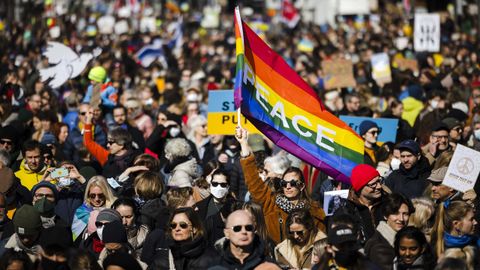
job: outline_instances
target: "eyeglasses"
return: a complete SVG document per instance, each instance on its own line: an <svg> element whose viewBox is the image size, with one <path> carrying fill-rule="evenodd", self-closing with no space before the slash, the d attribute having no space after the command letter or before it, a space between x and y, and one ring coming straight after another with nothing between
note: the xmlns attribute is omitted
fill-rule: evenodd
<svg viewBox="0 0 480 270"><path fill-rule="evenodd" d="M232 231L237 233L242 231L242 228L246 229L244 230L248 232L253 232L255 228L254 225L250 224L247 225L238 225L230 227L229 229L233 230Z"/></svg>
<svg viewBox="0 0 480 270"><path fill-rule="evenodd" d="M382 185L384 181L384 178L383 177L379 177L378 180L373 183L372 183L365 185L372 189L375 189L376 188L378 184Z"/></svg>
<svg viewBox="0 0 480 270"><path fill-rule="evenodd" d="M105 200L105 195L102 193L98 194L94 193L91 193L87 196L91 199L94 199L98 197L99 199L104 200Z"/></svg>
<svg viewBox="0 0 480 270"><path fill-rule="evenodd" d="M228 187L228 183L221 183L215 182L211 182L211 184L213 187L217 187L219 185L223 188L224 188Z"/></svg>
<svg viewBox="0 0 480 270"><path fill-rule="evenodd" d="M303 237L304 236L304 232L303 230L301 231L289 231L289 234L293 236L294 235L296 234L297 235L300 237Z"/></svg>
<svg viewBox="0 0 480 270"><path fill-rule="evenodd" d="M456 132L460 133L464 130L463 129L462 127L456 127L451 130L453 130L458 131Z"/></svg>
<svg viewBox="0 0 480 270"><path fill-rule="evenodd" d="M88 112L79 112L80 115L85 116L87 113Z"/></svg>
<svg viewBox="0 0 480 270"><path fill-rule="evenodd" d="M170 228L173 230L177 228L179 225L181 229L186 229L191 225L185 222L179 222L178 224L174 222L173 222L171 223L170 224Z"/></svg>
<svg viewBox="0 0 480 270"><path fill-rule="evenodd" d="M98 228L102 227L103 226L109 222L95 222L95 226Z"/></svg>
<svg viewBox="0 0 480 270"><path fill-rule="evenodd" d="M282 188L286 188L288 185L289 183L291 187L298 187L302 185L303 184L299 181L293 180L288 181L282 180L281 179L280 184Z"/></svg>
<svg viewBox="0 0 480 270"><path fill-rule="evenodd" d="M52 194L36 193L35 192L34 196L36 199L40 199L44 197L46 197L48 199L54 199L54 195Z"/></svg>
<svg viewBox="0 0 480 270"><path fill-rule="evenodd" d="M5 145L6 144L11 146L12 144L13 146L13 142L8 140L0 139L0 144Z"/></svg>
<svg viewBox="0 0 480 270"><path fill-rule="evenodd" d="M375 136L380 134L380 130L372 130L374 131L370 131L366 132L369 133Z"/></svg>

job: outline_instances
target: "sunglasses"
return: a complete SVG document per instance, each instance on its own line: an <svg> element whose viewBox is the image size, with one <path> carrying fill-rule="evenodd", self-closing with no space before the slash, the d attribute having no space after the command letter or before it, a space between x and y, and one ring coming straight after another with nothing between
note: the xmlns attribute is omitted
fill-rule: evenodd
<svg viewBox="0 0 480 270"><path fill-rule="evenodd" d="M372 131L367 132L375 136L376 135L380 134L380 131L376 130Z"/></svg>
<svg viewBox="0 0 480 270"><path fill-rule="evenodd" d="M99 228L105 225L106 223L107 225L107 222L103 223L105 222L95 222L95 226L98 228Z"/></svg>
<svg viewBox="0 0 480 270"><path fill-rule="evenodd" d="M245 231L249 232L253 232L255 228L254 229L254 225L250 224L246 225L238 225L230 227L233 231L234 232L239 233L237 232L241 232L242 228L245 228Z"/></svg>
<svg viewBox="0 0 480 270"><path fill-rule="evenodd" d="M105 200L105 195L103 193L99 194L91 193L87 196L91 199L94 199L98 197L99 199L104 200Z"/></svg>
<svg viewBox="0 0 480 270"><path fill-rule="evenodd" d="M13 142L11 141L6 140L2 139L0 139L0 144L4 144L2 145L6 144L11 146L12 144L13 146Z"/></svg>
<svg viewBox="0 0 480 270"><path fill-rule="evenodd" d="M110 145L117 143L113 140L109 140L108 139L107 144L111 144Z"/></svg>
<svg viewBox="0 0 480 270"><path fill-rule="evenodd" d="M288 181L282 180L281 179L280 184L282 188L286 188L288 185L289 183L291 187L298 187L302 185L303 184L299 181L293 180Z"/></svg>
<svg viewBox="0 0 480 270"><path fill-rule="evenodd" d="M86 112L80 112L79 114L83 116L84 116L88 113Z"/></svg>
<svg viewBox="0 0 480 270"><path fill-rule="evenodd" d="M304 232L303 230L301 231L289 231L288 233L293 236L296 234L297 235L300 237L303 237L304 236Z"/></svg>
<svg viewBox="0 0 480 270"><path fill-rule="evenodd" d="M185 222L179 222L178 224L174 222L173 222L171 223L170 224L170 228L173 230L177 228L179 225L181 229L186 229L191 225Z"/></svg>
<svg viewBox="0 0 480 270"><path fill-rule="evenodd" d="M223 188L224 188L228 187L228 183L221 183L215 182L211 182L211 184L213 187L217 187L219 185Z"/></svg>

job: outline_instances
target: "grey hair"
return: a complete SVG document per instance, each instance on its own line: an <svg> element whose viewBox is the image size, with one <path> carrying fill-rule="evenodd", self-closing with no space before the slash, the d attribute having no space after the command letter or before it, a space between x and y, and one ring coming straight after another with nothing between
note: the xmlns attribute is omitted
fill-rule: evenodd
<svg viewBox="0 0 480 270"><path fill-rule="evenodd" d="M197 115L192 117L188 120L187 125L190 130L188 136L190 138L192 138L194 134L196 128L201 125L207 123L207 119L202 115Z"/></svg>
<svg viewBox="0 0 480 270"><path fill-rule="evenodd" d="M275 155L276 156L272 156L265 158L264 163L265 164L270 163L272 172L279 175L283 175L285 171L289 168L291 163L289 159L285 156Z"/></svg>
<svg viewBox="0 0 480 270"><path fill-rule="evenodd" d="M10 163L10 157L9 153L5 150L1 149L3 150L0 150L0 163L2 163L4 167L8 167Z"/></svg>
<svg viewBox="0 0 480 270"><path fill-rule="evenodd" d="M190 145L186 139L182 138L175 138L170 140L166 143L164 151L165 151L165 157L169 160L173 160L176 158L183 157L187 157L191 155L192 151L192 149Z"/></svg>

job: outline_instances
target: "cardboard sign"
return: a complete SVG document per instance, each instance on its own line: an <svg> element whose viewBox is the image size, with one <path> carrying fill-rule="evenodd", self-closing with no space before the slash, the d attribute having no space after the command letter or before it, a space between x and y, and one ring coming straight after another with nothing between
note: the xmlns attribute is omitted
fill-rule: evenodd
<svg viewBox="0 0 480 270"><path fill-rule="evenodd" d="M359 117L340 115L339 118L352 128L355 132L359 134L359 127L362 121L369 120L374 122L382 129L377 139L380 142L396 142L396 137L398 125L398 119L382 118Z"/></svg>
<svg viewBox="0 0 480 270"><path fill-rule="evenodd" d="M324 73L324 77L325 89L333 89L345 87L356 87L356 82L353 73L353 66L352 61L348 60L328 60L322 62L322 68Z"/></svg>
<svg viewBox="0 0 480 270"><path fill-rule="evenodd" d="M478 176L480 172L480 163L478 162L480 159L480 152L474 150L470 148L458 144L456 148L453 156L442 184L450 187L461 192L464 192L473 188L477 180Z"/></svg>
<svg viewBox="0 0 480 270"><path fill-rule="evenodd" d="M237 112L234 105L234 97L233 90L214 90L210 91L209 90L207 124L208 122L208 134L235 135L235 129L238 124L238 119ZM249 131L249 133L261 133L243 116L241 116L241 125Z"/></svg>
<svg viewBox="0 0 480 270"><path fill-rule="evenodd" d="M392 81L390 63L389 56L385 53L380 53L372 55L371 59L372 69L372 75L373 79L375 79L377 83L389 83Z"/></svg>
<svg viewBox="0 0 480 270"><path fill-rule="evenodd" d="M418 64L417 60L413 59L398 58L396 61L397 64L399 69L403 71L406 70L410 70L413 72L418 72Z"/></svg>
<svg viewBox="0 0 480 270"><path fill-rule="evenodd" d="M343 190L337 190L324 192L324 197L323 208L326 215L327 216L331 216L337 210L341 207L341 199L347 199L348 197L349 191L350 190L347 189Z"/></svg>
<svg viewBox="0 0 480 270"><path fill-rule="evenodd" d="M415 14L414 33L414 47L415 51L420 52L418 51L438 52L440 49L440 14Z"/></svg>

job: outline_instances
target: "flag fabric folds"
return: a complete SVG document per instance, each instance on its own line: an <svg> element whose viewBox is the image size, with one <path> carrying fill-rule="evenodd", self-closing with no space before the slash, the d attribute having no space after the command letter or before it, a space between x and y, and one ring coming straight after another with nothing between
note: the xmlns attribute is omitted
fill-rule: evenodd
<svg viewBox="0 0 480 270"><path fill-rule="evenodd" d="M352 168L363 162L364 148L363 140L349 126L326 110L317 95L299 75L276 53L271 49L242 21L237 6L235 14L236 54L237 61L234 92L235 106L240 109L242 114L257 127L260 131L277 145L313 166L318 168L335 179L344 182L349 183Z"/></svg>

